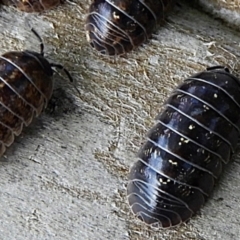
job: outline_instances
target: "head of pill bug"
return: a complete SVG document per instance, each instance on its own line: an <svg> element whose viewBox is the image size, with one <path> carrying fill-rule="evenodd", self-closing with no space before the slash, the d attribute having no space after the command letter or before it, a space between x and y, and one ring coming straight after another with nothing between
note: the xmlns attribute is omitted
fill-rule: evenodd
<svg viewBox="0 0 240 240"><path fill-rule="evenodd" d="M53 71L51 63L44 57L42 53L35 52L33 51L26 50L22 52L25 54L31 56L34 58L34 57L38 60L40 65L41 65L42 68L45 73L46 74L51 77L53 76Z"/></svg>

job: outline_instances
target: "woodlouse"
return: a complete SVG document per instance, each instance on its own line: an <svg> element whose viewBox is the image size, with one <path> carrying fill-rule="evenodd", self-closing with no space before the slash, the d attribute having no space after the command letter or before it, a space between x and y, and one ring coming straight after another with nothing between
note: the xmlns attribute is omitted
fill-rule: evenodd
<svg viewBox="0 0 240 240"><path fill-rule="evenodd" d="M11 5L22 11L27 12L42 12L53 8L64 2L64 0L2 0L3 4L7 5Z"/></svg>
<svg viewBox="0 0 240 240"><path fill-rule="evenodd" d="M19 52L16 51L12 52L8 52L0 56L0 156L2 156L6 149L8 147L13 143L15 136L18 136L22 131L23 125L28 126L36 115L36 118L45 108L52 94L53 88L53 67L63 69L71 81L73 81L68 71L61 65L48 62L44 56L44 46L39 35L32 29L33 33L38 37L41 42L40 46L41 50L40 53L27 50Z"/></svg>
<svg viewBox="0 0 240 240"><path fill-rule="evenodd" d="M176 0L147 0L143 1L139 0L94 0L89 9L89 13L86 22L86 27L87 40L90 42L91 46L103 54L112 55L119 55L130 51L134 48L140 45L148 39L151 35L157 22L159 22L164 19L166 13L174 4Z"/></svg>
<svg viewBox="0 0 240 240"><path fill-rule="evenodd" d="M156 125L150 130L147 136L147 142L143 145L138 154L139 159L131 169L129 177L129 183L127 188L128 200L132 210L139 218L148 224L163 227L168 227L176 225L187 220L200 209L213 189L215 181L218 179L222 171L222 165L228 163L232 154L236 148L240 132L240 83L239 79L232 75L226 67L215 66L193 76L189 78L176 88L165 103L165 109L158 115Z"/></svg>

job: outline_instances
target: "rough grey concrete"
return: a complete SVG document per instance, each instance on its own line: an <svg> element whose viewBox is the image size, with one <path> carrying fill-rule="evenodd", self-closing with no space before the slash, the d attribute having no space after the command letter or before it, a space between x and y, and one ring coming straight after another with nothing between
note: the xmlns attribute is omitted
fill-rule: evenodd
<svg viewBox="0 0 240 240"><path fill-rule="evenodd" d="M72 73L79 95L64 75L55 77L57 89L49 109L32 123L7 151L0 164L0 239L54 239L103 240L107 239L154 240L158 239L171 240L196 240L239 239L240 233L239 225L240 197L240 156L235 158L217 185L213 194L199 214L188 223L173 229L161 230L152 229L134 218L126 204L126 184L129 167L136 161L135 155L144 138L145 133L153 124L163 102L173 88L186 77L209 66L219 64L228 66L235 71L239 71L239 50L240 34L200 11L196 8L183 3L176 7L164 26L158 28L153 37L148 43L123 57L109 59L93 51L87 44L84 29L84 21L90 0L74 0L75 5L69 3L44 14L25 14L8 7L2 7L0 11L0 54L10 50L32 49L38 52L38 42L24 23L28 20L42 36L46 46L46 54L51 61L62 63Z"/></svg>
<svg viewBox="0 0 240 240"><path fill-rule="evenodd" d="M238 0L193 0L196 1L198 5L199 4L200 8L202 5L202 9L207 12L222 20L230 26L235 28L240 29L240 1Z"/></svg>

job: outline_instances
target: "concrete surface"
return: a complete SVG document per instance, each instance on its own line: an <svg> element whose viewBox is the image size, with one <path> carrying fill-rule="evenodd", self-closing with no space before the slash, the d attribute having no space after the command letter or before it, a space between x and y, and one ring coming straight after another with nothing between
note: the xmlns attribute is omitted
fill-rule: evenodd
<svg viewBox="0 0 240 240"><path fill-rule="evenodd" d="M196 2L201 6L203 7L203 10L222 20L230 26L235 28L236 29L240 29L240 1L238 0L193 0Z"/></svg>
<svg viewBox="0 0 240 240"><path fill-rule="evenodd" d="M123 240L155 240L159 239L170 240L213 240L217 239L234 240L240 239L239 217L240 207L240 156L235 156L232 163L227 168L209 200L199 213L188 223L172 229L152 229L133 217L126 202L126 185L129 168L136 160L135 154L143 141L147 130L152 126L163 102L173 88L186 77L209 66L219 64L228 66L232 70L239 71L240 33L203 12L199 6L189 6L183 2L178 5L162 27L158 27L152 39L146 44L123 57L111 58L101 56L90 48L85 38L84 23L90 0L75 0L44 14L25 14L8 7L0 7L0 54L12 50L30 49L38 51L38 42L24 22L29 21L44 39L48 59L62 64L72 73L78 93L63 74L55 76L56 89L49 107L30 127L24 129L23 133L8 150L0 162L0 239L24 239Z"/></svg>

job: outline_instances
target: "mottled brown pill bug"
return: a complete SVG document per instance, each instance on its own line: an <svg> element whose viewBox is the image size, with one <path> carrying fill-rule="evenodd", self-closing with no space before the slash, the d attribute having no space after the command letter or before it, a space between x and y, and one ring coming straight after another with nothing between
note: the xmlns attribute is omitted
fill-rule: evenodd
<svg viewBox="0 0 240 240"><path fill-rule="evenodd" d="M131 169L129 177L129 183L127 189L128 200L133 213L145 223L164 228L174 226L186 221L200 209L213 189L215 183L222 172L223 165L227 164L236 148L240 133L240 83L239 79L232 75L226 67L215 66L197 74L187 79L175 89L165 103L165 107L158 117L156 125L149 131L146 142L139 151L138 160Z"/></svg>
<svg viewBox="0 0 240 240"><path fill-rule="evenodd" d="M42 12L46 10L49 10L57 6L65 1L66 0L2 0L3 4L7 5L11 5L22 11L27 12Z"/></svg>
<svg viewBox="0 0 240 240"><path fill-rule="evenodd" d="M85 26L87 38L93 48L103 54L112 55L120 55L130 51L144 42L150 37L155 27L156 23L164 19L166 13L174 4L176 0L144 0L146 1L138 0L94 0L89 9L89 13L87 17Z"/></svg>
<svg viewBox="0 0 240 240"><path fill-rule="evenodd" d="M40 53L27 50L20 52L15 51L13 52L8 52L0 56L0 156L2 156L7 146L8 147L13 143L15 136L18 136L22 131L23 125L27 126L32 122L33 118L38 116L45 108L52 94L53 88L53 80L52 78L55 67L64 70L71 81L73 81L68 71L61 65L48 62L44 56L44 46L39 35L32 29L33 33L38 37L41 42L41 49Z"/></svg>

